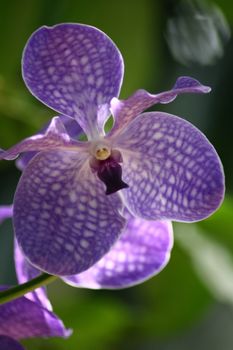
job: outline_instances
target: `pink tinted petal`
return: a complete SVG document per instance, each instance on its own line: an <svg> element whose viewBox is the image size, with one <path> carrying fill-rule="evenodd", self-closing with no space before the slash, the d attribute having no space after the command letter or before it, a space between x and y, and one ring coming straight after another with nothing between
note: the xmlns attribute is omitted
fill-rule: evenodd
<svg viewBox="0 0 233 350"><path fill-rule="evenodd" d="M112 289L129 287L141 283L147 279L159 273L165 267L169 260L171 251L173 244L173 234L171 222L161 221L148 221L138 218L131 217L128 222L126 227L120 238L106 255L98 262L94 266L80 274L64 278L65 282L74 286L95 289L101 288Z"/></svg>
<svg viewBox="0 0 233 350"><path fill-rule="evenodd" d="M65 148L69 149L74 148L77 150L85 147L87 143L83 143L76 141L72 140L67 133L65 128L59 117L54 117L51 122L45 134L37 134L31 137L25 139L19 143L9 149L10 150L0 152L0 159L4 159L9 160L15 159L19 154L24 152L41 151L45 151L55 149L65 149Z"/></svg>
<svg viewBox="0 0 233 350"><path fill-rule="evenodd" d="M120 214L122 203L117 193L110 196L105 196L105 186L91 170L85 155L77 152L41 152L35 156L24 171L17 188L14 203L14 224L16 236L20 247L27 258L32 264L40 269L55 275L68 275L78 273L88 268L106 254L121 232L124 226L125 220Z"/></svg>
<svg viewBox="0 0 233 350"><path fill-rule="evenodd" d="M59 116L60 119L64 125L66 132L72 139L76 139L80 135L82 131L78 123L72 118L65 116L61 115L63 116ZM37 153L36 151L31 151L21 154L20 156L16 161L16 165L19 169L19 170L23 171L29 162ZM45 134L47 129L48 129L50 123L47 123L40 131L38 134ZM79 146L80 148L80 144L79 142Z"/></svg>
<svg viewBox="0 0 233 350"><path fill-rule="evenodd" d="M98 128L97 122L97 118L103 123L106 118L109 114L109 109L102 109L101 106L109 104L112 97L118 96L122 81L123 75L123 59L118 49L108 36L96 28L87 25L71 24L59 24L52 27L45 26L40 28L32 34L25 48L22 63L23 75L25 82L31 93L45 104L57 111L68 116L76 118L79 123L88 136L93 136ZM102 116L97 116L99 111ZM100 130L104 125L99 125Z"/></svg>
<svg viewBox="0 0 233 350"><path fill-rule="evenodd" d="M15 240L14 257L15 261L15 265L16 273L19 284L22 284L36 277L40 274L40 271L34 267L27 261L20 248L18 244L16 238ZM47 296L46 289L46 287L41 287L36 289L32 292L26 294L25 296L29 299L40 304L40 305L49 310L52 311L52 307Z"/></svg>
<svg viewBox="0 0 233 350"><path fill-rule="evenodd" d="M0 206L0 225L5 219L12 218L13 214L13 206L11 205L3 205L5 206Z"/></svg>
<svg viewBox="0 0 233 350"><path fill-rule="evenodd" d="M182 221L198 221L211 215L220 205L224 196L224 176L221 162L214 148L200 131L188 122L170 114L152 112L138 116L118 138L116 147L120 150L123 157L123 179L130 187L121 191L122 195L128 208L134 215L153 220L164 219Z"/></svg>
<svg viewBox="0 0 233 350"><path fill-rule="evenodd" d="M153 95L144 90L139 90L135 92L132 96L125 100L119 100L115 97L111 102L111 108L114 118L114 124L113 128L110 132L109 135L117 134L121 129L126 127L132 120L142 112L153 105L159 103L166 104L164 103L169 103L175 99L179 94L186 93L206 93L210 92L210 88L201 84L196 80L190 77L183 76L183 77L178 78L174 86L171 90L157 94Z"/></svg>
<svg viewBox="0 0 233 350"><path fill-rule="evenodd" d="M17 341L12 338L8 337L9 336L0 335L0 349L3 350L24 350L24 349Z"/></svg>
<svg viewBox="0 0 233 350"><path fill-rule="evenodd" d="M60 319L53 313L44 308L40 305L30 300L25 297L20 297L20 298L2 305L0 305L0 334L17 339L29 338L34 337L53 337L57 336L62 337L68 337L72 331L65 329L64 325Z"/></svg>

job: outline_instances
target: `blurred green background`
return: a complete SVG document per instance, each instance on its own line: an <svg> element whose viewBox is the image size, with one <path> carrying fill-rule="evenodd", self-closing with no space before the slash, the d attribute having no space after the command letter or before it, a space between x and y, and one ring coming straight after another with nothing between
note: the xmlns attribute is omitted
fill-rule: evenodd
<svg viewBox="0 0 233 350"><path fill-rule="evenodd" d="M233 41L229 35L233 22L233 3L227 0L210 1L154 0L120 0L113 2L105 0L88 1L82 0L10 0L2 0L0 7L0 147L5 148L36 132L54 113L33 98L27 90L22 80L20 63L23 47L30 34L41 25L51 25L61 22L79 22L96 26L108 34L119 47L125 60L125 76L121 97L125 98L138 88L144 88L152 92L159 92L171 88L179 75L190 75L213 88L210 95L183 95L169 105L155 106L153 110L163 110L184 117L204 132L216 148L224 164L227 188L227 198L219 211L206 221L196 224L174 224L175 244L170 263L160 275L136 287L119 291L94 291L72 288L59 281L48 287L48 291L56 313L63 319L66 326L73 329L74 333L68 340L56 339L43 340L39 339L27 340L23 342L28 350L56 350L91 349L164 350L177 349L233 350L233 199L232 195L233 185L233 91L232 87L233 73ZM16 283L12 252L13 236L11 222L5 222L0 229L0 272L1 284ZM20 173L11 162L0 162L0 204L11 203Z"/></svg>

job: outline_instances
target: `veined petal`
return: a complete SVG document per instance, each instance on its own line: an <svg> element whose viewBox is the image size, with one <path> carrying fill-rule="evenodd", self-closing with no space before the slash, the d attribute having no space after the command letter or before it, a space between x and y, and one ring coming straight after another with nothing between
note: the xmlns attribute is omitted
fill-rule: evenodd
<svg viewBox="0 0 233 350"><path fill-rule="evenodd" d="M172 102L179 94L186 93L207 93L211 91L210 87L202 85L201 83L194 79L186 76L183 76L178 78L174 86L171 90L167 91L157 94L151 94L146 91L141 89L137 91L131 96L125 100L118 100L117 98L113 98L111 102L111 110L114 117L114 125L112 129L108 136L117 134L121 129L126 127L130 122L142 112L148 108L155 104L160 103L164 104Z"/></svg>
<svg viewBox="0 0 233 350"><path fill-rule="evenodd" d="M9 149L10 150L0 152L0 159L4 159L9 160L15 159L19 154L25 152L40 151L44 151L56 149L73 149L80 150L85 148L87 143L81 142L76 141L71 139L67 133L65 128L59 117L54 117L51 122L47 130L44 134L37 134L31 137L25 139Z"/></svg>
<svg viewBox="0 0 233 350"><path fill-rule="evenodd" d="M56 315L44 308L40 305L30 300L25 297L21 297L17 299L9 302L0 306L0 334L16 339L16 340L25 338L36 337L51 337L55 336L66 337L70 335L71 331L66 329L65 328L62 322ZM2 290L6 288L1 288Z"/></svg>
<svg viewBox="0 0 233 350"><path fill-rule="evenodd" d="M159 273L165 267L169 260L171 251L173 244L173 234L171 222L167 221L147 221L139 218L135 218L131 216L124 231L119 239L108 253L98 262L94 266L80 274L63 278L65 282L74 286L95 289L103 288L108 289L124 288L138 284Z"/></svg>
<svg viewBox="0 0 233 350"><path fill-rule="evenodd" d="M33 266L27 261L20 248L18 244L16 239L15 238L14 256L16 273L19 284L22 284L38 276L41 272ZM48 310L52 311L52 306L48 299L46 291L46 287L40 287L31 292L27 293L25 296L29 299L40 304L42 306Z"/></svg>
<svg viewBox="0 0 233 350"><path fill-rule="evenodd" d="M112 97L118 96L123 77L123 59L118 49L109 37L101 31L96 28L86 25L69 23L71 24L61 24L51 27L43 26L33 33L25 47L22 63L23 75L25 82L31 93L45 104L57 111L68 116L76 118L83 129L88 136L94 136L98 128L97 119L100 119L103 123L109 114L109 110L100 106L109 104ZM102 114L98 118L98 112ZM100 130L104 125L100 125Z"/></svg>
<svg viewBox="0 0 233 350"><path fill-rule="evenodd" d="M197 221L207 217L219 207L223 199L224 193L224 177L222 165L216 151L203 134L190 123L178 117L169 114L152 112L139 115L118 138L116 147L120 150L123 157L123 180L129 185L128 189L122 191L122 195L129 210L137 216L152 220L165 219L181 221Z"/></svg>
<svg viewBox="0 0 233 350"><path fill-rule="evenodd" d="M42 152L34 157L23 173L16 191L14 203L14 225L17 239L20 247L27 258L32 264L40 269L56 275L69 275L78 273L87 269L99 260L103 255L107 253L120 234L125 223L125 219L120 214L122 203L117 193L106 197L105 186L91 170L88 161L83 153L74 152L52 151L50 152Z"/></svg>
<svg viewBox="0 0 233 350"><path fill-rule="evenodd" d="M66 131L71 138L75 139L79 138L78 137L82 132L82 130L80 126L77 121L70 117L64 115L60 115L59 117L63 124L64 124Z"/></svg>
<svg viewBox="0 0 233 350"><path fill-rule="evenodd" d="M4 335L0 335L0 349L3 350L24 350L24 348L15 340L14 339Z"/></svg>
<svg viewBox="0 0 233 350"><path fill-rule="evenodd" d="M18 281L21 284L26 282L40 274L40 271L29 264L18 245L18 244L15 238L15 247L14 251L15 265L16 273ZM32 292L26 294L27 298L38 303L45 308L52 311L52 307L48 299L46 292L46 287L38 288ZM13 204L8 206L0 206L0 224L4 220L8 218L13 218Z"/></svg>
<svg viewBox="0 0 233 350"><path fill-rule="evenodd" d="M11 218L13 214L13 206L11 205L5 205L3 206L4 205L0 206L0 225L5 219L10 218Z"/></svg>
<svg viewBox="0 0 233 350"><path fill-rule="evenodd" d="M59 117L62 122L64 126L66 131L65 133L68 133L69 137L73 139L77 139L81 132L81 128L77 122L77 121L72 118L63 115L59 116ZM29 162L38 152L34 151L30 151L22 154L20 156L16 161L16 165L19 169L19 170L23 171ZM47 123L40 131L38 134L46 134L46 132L50 124L51 123ZM79 148L81 144L82 143L79 143ZM63 128L63 132L64 134L64 130Z"/></svg>

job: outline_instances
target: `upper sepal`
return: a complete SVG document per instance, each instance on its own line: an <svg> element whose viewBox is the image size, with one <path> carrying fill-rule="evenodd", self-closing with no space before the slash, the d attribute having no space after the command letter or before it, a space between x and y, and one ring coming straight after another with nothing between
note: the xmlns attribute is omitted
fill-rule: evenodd
<svg viewBox="0 0 233 350"><path fill-rule="evenodd" d="M31 93L45 104L62 114L75 118L88 136L92 136L98 130L103 130L103 126L106 119L109 115L109 108L100 108L104 105L109 105L110 101L114 96L118 96L122 82L124 68L123 59L117 47L107 35L96 28L87 25L71 23L61 24L50 27L44 26L35 31L29 39L25 47L22 60L22 68L24 80Z"/></svg>

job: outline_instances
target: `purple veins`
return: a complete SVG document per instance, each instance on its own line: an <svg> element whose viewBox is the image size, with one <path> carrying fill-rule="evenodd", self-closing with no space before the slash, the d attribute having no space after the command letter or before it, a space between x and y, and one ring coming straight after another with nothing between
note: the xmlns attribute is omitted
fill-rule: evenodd
<svg viewBox="0 0 233 350"><path fill-rule="evenodd" d="M30 263L41 270L60 276L83 276L91 281L91 285L119 287L135 284L160 270L170 253L171 245L167 244L164 253L157 252L158 262L153 261L152 253L142 255L143 265L137 260L138 248L136 234L131 236L128 231L148 233L144 229L146 220L152 220L157 239L170 229L165 224L170 220L191 222L201 220L212 214L220 205L224 196L224 175L220 160L214 148L200 131L188 122L174 115L158 112L142 113L146 109L157 103L169 103L182 93L207 93L211 89L190 77L179 77L171 90L156 94L151 94L144 90L138 90L126 100L118 99L123 76L123 59L118 49L108 36L96 28L79 24L60 24L55 26L39 28L29 39L24 50L22 63L23 77L28 88L34 96L63 116L53 118L47 129L36 135L28 138L6 151L0 151L0 159L13 159L23 152L22 175L15 194L13 222L17 240L20 248ZM123 264L117 259L129 249L135 262L134 266L126 259ZM112 113L114 121L113 128L106 134L104 125ZM76 137L82 127L89 141L81 142ZM142 241L146 252L150 243ZM110 271L104 267L117 266ZM113 280L104 278L113 274ZM118 247L123 253L117 255ZM81 277L75 278L78 284ZM155 239L148 234L153 243ZM140 225L135 227L134 220ZM131 271L126 267L131 265Z"/></svg>
<svg viewBox="0 0 233 350"><path fill-rule="evenodd" d="M150 221L132 217L129 213L125 212L127 219L127 224L120 238L106 255L92 267L80 274L63 278L65 282L73 286L86 288L97 289L103 288L106 289L113 289L124 288L138 284L158 274L167 264L170 258L170 254L173 244L173 233L171 221Z"/></svg>

